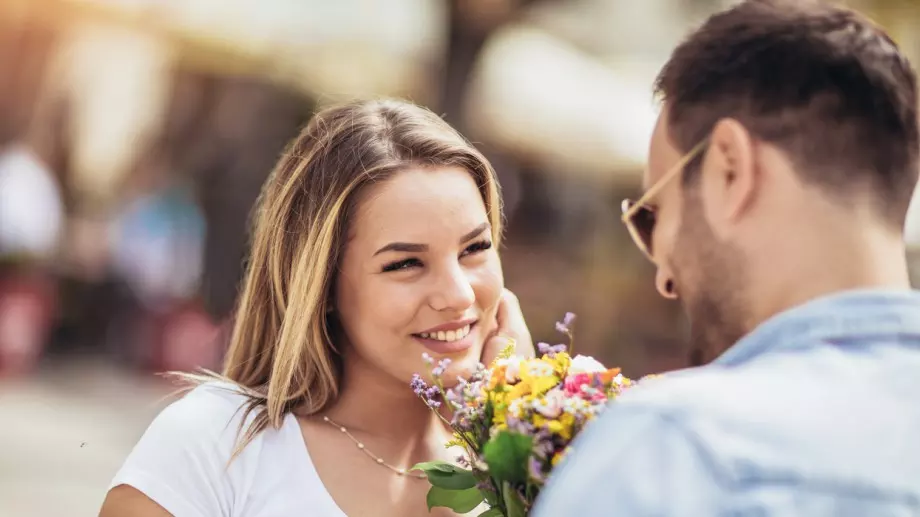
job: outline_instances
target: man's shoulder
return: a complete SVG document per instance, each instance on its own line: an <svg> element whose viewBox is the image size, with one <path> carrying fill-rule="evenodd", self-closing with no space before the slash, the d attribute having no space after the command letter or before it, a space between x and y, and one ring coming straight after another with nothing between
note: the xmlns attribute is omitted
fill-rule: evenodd
<svg viewBox="0 0 920 517"><path fill-rule="evenodd" d="M721 413L726 407L741 402L740 391L750 388L752 382L759 384L753 376L742 377L732 370L708 366L674 371L661 375L641 380L636 386L627 391L614 403L613 407L622 406L632 412L640 410L654 413L663 416L692 413L705 414L711 412Z"/></svg>
<svg viewBox="0 0 920 517"><path fill-rule="evenodd" d="M766 451L764 461L773 461L769 458L776 450L790 446L791 442L805 443L809 440L805 435L812 433L802 421L814 421L809 415L824 397L806 386L807 379L792 378L776 379L773 368L724 368L708 366L678 371L642 381L611 404L593 425L597 428L593 433L586 433L591 441L616 434L625 448L637 446L684 448L710 468L726 472L734 470L739 458L750 458L750 450ZM814 429L815 435L824 429Z"/></svg>
<svg viewBox="0 0 920 517"><path fill-rule="evenodd" d="M638 426L643 431L632 439L633 446L676 446L693 451L709 468L736 480L759 473L791 473L812 479L836 480L843 483L861 483L900 486L898 479L920 476L920 456L907 446L903 436L920 434L920 411L910 393L916 393L916 376L883 367L891 362L880 353L868 357L856 357L830 346L818 354L773 354L737 367L714 365L674 372L641 383L616 400L599 419L597 436L608 434L615 428Z"/></svg>

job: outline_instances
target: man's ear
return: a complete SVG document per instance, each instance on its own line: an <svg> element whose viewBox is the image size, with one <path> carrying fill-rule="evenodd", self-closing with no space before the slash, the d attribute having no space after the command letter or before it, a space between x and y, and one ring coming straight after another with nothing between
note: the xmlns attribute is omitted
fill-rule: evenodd
<svg viewBox="0 0 920 517"><path fill-rule="evenodd" d="M701 179L707 214L711 224L716 228L731 224L741 219L750 208L755 197L760 179L755 157L755 143L751 134L741 123L734 119L726 118L718 121L714 127L710 137L710 144L702 168Z"/></svg>

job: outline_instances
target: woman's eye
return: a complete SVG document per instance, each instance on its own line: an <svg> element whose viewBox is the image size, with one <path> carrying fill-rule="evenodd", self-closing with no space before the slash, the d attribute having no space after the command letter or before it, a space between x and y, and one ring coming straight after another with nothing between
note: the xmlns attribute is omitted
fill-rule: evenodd
<svg viewBox="0 0 920 517"><path fill-rule="evenodd" d="M492 247L492 242L489 240L485 240L472 244L464 250L463 255L464 256L473 254L488 250Z"/></svg>
<svg viewBox="0 0 920 517"><path fill-rule="evenodd" d="M388 264L383 267L383 272L389 272L403 270L421 266L421 262L417 259L413 258L395 262Z"/></svg>
<svg viewBox="0 0 920 517"><path fill-rule="evenodd" d="M418 258L412 258L390 263L384 266L382 270L384 272L391 272L411 269L424 266ZM472 244L465 249L461 255L463 257L486 251L492 247L492 242L489 240L484 240L479 242Z"/></svg>

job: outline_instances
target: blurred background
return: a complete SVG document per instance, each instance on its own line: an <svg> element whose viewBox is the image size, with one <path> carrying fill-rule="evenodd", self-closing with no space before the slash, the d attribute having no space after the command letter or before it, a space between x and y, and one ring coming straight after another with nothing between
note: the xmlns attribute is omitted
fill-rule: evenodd
<svg viewBox="0 0 920 517"><path fill-rule="evenodd" d="M356 96L399 96L433 108L477 144L496 165L504 190L509 228L503 253L507 283L519 296L536 340L554 340L553 324L566 310L578 313L578 350L622 367L632 377L686 366L685 325L677 305L659 300L653 288L653 270L632 245L619 220L619 199L638 193L647 143L658 110L649 88L658 68L687 29L731 2L710 0L55 0L0 0L0 516L95 515L113 473L173 388L155 374L170 369L219 368L247 239L247 218L260 187L283 148L318 108ZM888 28L914 60L920 53L920 1L849 1ZM911 244L920 244L920 211L917 207L907 231Z"/></svg>

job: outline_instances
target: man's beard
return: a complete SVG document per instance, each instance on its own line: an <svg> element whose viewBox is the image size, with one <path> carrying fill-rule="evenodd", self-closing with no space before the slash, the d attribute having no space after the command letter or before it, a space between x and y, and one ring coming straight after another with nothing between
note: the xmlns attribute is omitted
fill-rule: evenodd
<svg viewBox="0 0 920 517"><path fill-rule="evenodd" d="M719 241L706 221L699 206L699 202L686 195L681 226L678 231L672 264L679 296L690 321L690 365L695 366L707 364L718 357L747 333L746 324L748 312L745 293L746 283L743 272L743 255L730 245Z"/></svg>

